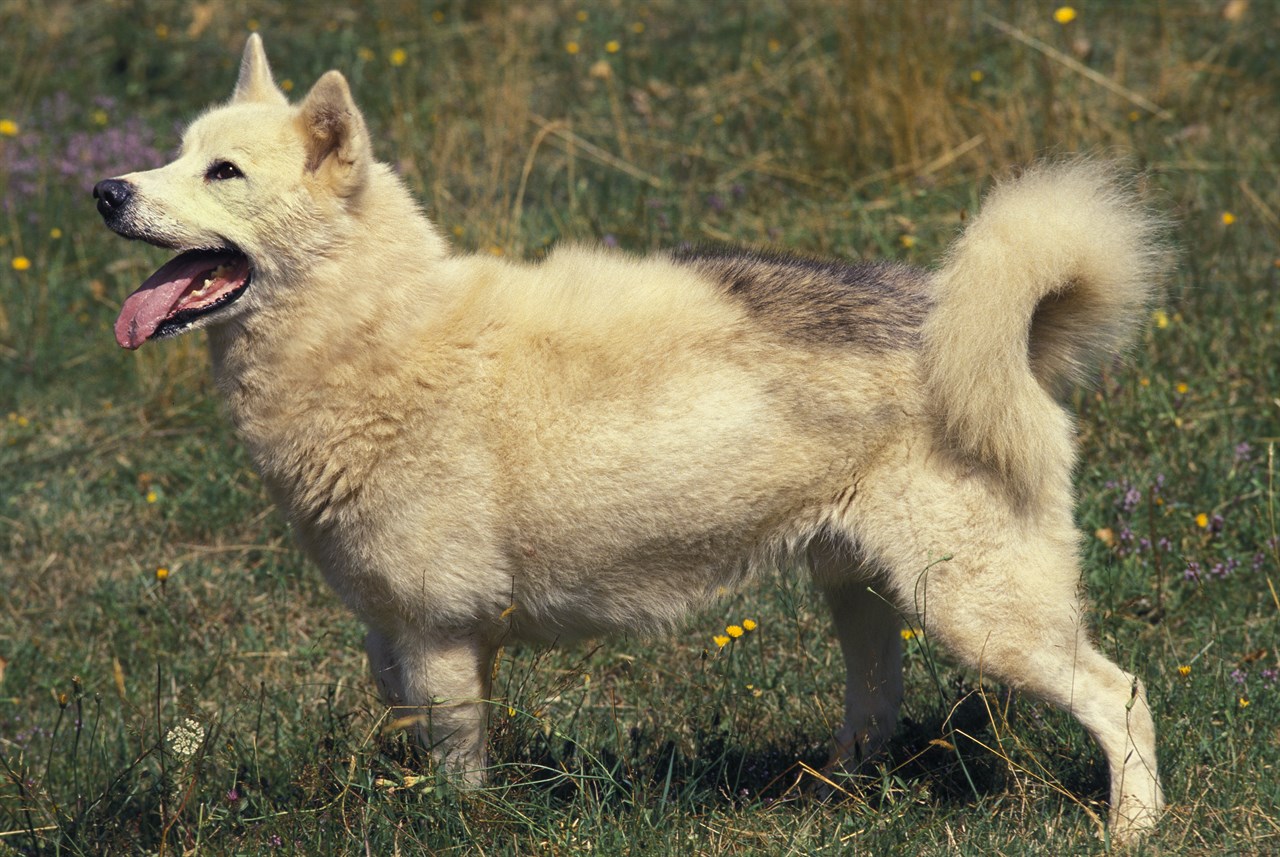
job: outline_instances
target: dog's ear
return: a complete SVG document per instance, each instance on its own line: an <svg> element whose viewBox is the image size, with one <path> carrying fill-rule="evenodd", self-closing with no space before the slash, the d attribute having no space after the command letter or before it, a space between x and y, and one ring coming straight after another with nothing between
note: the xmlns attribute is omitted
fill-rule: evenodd
<svg viewBox="0 0 1280 857"><path fill-rule="evenodd" d="M242 58L238 80L232 98L232 103L246 102L269 103L287 105L287 98L274 82L266 56L261 37L256 33L252 33L247 40Z"/></svg>
<svg viewBox="0 0 1280 857"><path fill-rule="evenodd" d="M338 71L329 71L318 80L300 106L300 115L306 142L307 157L306 168L309 173L321 175L340 197L354 195L363 185L371 158L371 144L365 123L353 100L346 79Z"/></svg>

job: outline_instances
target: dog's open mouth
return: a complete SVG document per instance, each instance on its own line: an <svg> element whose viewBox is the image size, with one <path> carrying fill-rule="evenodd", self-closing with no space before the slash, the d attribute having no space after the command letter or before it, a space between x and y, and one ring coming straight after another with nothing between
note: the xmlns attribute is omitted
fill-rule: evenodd
<svg viewBox="0 0 1280 857"><path fill-rule="evenodd" d="M248 258L236 249L192 250L181 254L160 268L126 299L115 325L115 337L121 348L136 349L147 340L179 333L198 319L233 302L243 294L250 282L252 271Z"/></svg>

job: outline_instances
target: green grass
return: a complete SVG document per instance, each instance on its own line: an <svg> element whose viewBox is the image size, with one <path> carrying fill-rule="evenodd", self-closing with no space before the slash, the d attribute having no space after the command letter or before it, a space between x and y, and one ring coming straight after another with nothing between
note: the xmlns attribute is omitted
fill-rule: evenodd
<svg viewBox="0 0 1280 857"><path fill-rule="evenodd" d="M464 795L431 778L423 756L387 724L364 669L360 630L297 552L214 400L200 334L125 354L110 333L121 300L163 257L106 232L87 193L95 180L160 159L177 142L175 123L229 94L250 20L263 32L277 75L299 94L329 66L348 73L384 158L395 164L460 246L534 258L558 240L606 240L635 251L707 240L932 264L996 172L1046 153L1082 150L1124 156L1145 170L1153 203L1171 214L1180 267L1138 347L1073 398L1081 418L1080 521L1097 634L1108 654L1147 679L1171 810L1140 854L1259 854L1280 852L1280 662L1275 442L1280 438L1280 167L1280 37L1267 2L1082 3L1076 22L1055 24L1051 5L1007 2L587 3L373 3L298 19L281 4L184 4L155 0L134 4L0 4L0 180L0 853L619 854L1089 854L1104 850L1094 819L1106 813L1101 755L1071 718L956 668L919 638L908 643L905 717L885 762L839 802L823 805L802 792L840 716L841 663L820 605L801 574L763 581L662 639L620 639L563 651L507 650L500 664L491 736L498 765L492 789ZM165 737L190 717L204 736L190 758ZM746 617L760 627L717 654L711 635Z"/></svg>

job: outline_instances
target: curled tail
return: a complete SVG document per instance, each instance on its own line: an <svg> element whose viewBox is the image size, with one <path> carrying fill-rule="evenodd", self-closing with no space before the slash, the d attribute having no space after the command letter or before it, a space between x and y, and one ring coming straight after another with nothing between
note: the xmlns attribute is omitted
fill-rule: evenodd
<svg viewBox="0 0 1280 857"><path fill-rule="evenodd" d="M1122 350L1138 326L1149 294L1166 269L1166 254L1159 241L1160 221L1143 210L1136 197L1112 169L1082 160L1040 167L995 188L985 199L982 210L949 252L943 269L935 275L935 303L924 325L922 347L928 399L949 446L963 456L998 473L1016 497L1033 500L1045 482L1068 479L1073 459L1070 417L1055 399L1104 357Z"/></svg>

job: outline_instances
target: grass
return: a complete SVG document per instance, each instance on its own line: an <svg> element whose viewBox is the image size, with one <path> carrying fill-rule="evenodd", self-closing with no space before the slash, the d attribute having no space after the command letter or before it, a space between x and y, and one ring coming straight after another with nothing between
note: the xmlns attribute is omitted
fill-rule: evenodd
<svg viewBox="0 0 1280 857"><path fill-rule="evenodd" d="M261 29L278 75L298 95L329 66L348 73L384 158L394 163L461 247L534 258L555 241L603 241L636 251L704 240L932 264L996 172L1046 153L1082 150L1122 155L1144 169L1154 202L1171 213L1180 268L1135 351L1074 396L1082 443L1079 514L1097 635L1110 655L1147 679L1171 810L1139 854L1259 854L1280 851L1277 488L1280 244L1280 41L1265 3L1081 4L1075 21L1057 24L1048 4L749 0L731 7L692 3L375 3L297 19L282 3L0 4L0 183L0 853L915 854L1086 854L1104 851L1105 775L1099 754L1072 719L954 667L919 638L908 641L905 716L885 762L837 804L803 796L839 716L841 665L819 604L802 575L782 575L731 597L667 639L618 639L572 650L508 650L500 664L492 736L499 766L491 789L462 795L432 778L421 754L388 725L365 672L358 628L299 555L217 408L199 335L124 354L109 332L122 297L162 260L158 252L120 242L100 226L87 191L96 179L160 162L177 137L173 124L229 93L246 29ZM747 617L759 627L720 649L711 637Z"/></svg>

